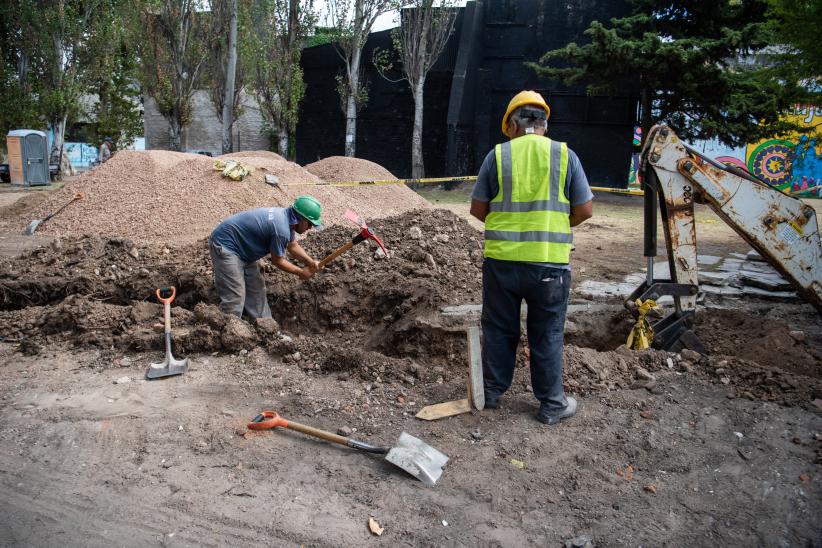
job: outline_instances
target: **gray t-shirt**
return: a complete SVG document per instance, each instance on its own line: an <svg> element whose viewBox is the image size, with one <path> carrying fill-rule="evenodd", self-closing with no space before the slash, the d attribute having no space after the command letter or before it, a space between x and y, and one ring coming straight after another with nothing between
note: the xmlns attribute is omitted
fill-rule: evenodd
<svg viewBox="0 0 822 548"><path fill-rule="evenodd" d="M280 257L284 256L288 245L295 237L295 233L291 226L298 223L297 215L289 208L258 208L238 213L226 219L215 228L211 235L212 240L247 263L253 262L271 253Z"/></svg>
<svg viewBox="0 0 822 548"><path fill-rule="evenodd" d="M593 194L578 156L569 147L568 156L569 161L564 190L566 196L572 207L583 204L593 199ZM496 164L495 148L487 154L481 167L471 195L472 199L484 202L490 202L499 192L499 185ZM567 264L545 263L539 263L549 266L566 269L570 268Z"/></svg>

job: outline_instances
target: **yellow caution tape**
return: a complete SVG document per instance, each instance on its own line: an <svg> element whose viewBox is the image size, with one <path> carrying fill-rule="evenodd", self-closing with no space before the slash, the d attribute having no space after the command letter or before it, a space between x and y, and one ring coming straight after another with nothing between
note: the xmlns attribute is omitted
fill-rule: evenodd
<svg viewBox="0 0 822 548"><path fill-rule="evenodd" d="M628 336L626 343L626 347L636 350L644 350L650 347L653 341L654 333L647 319L647 314L652 310L660 310L654 299L648 299L644 301L637 299L635 302L637 309L638 317L634 326Z"/></svg>
<svg viewBox="0 0 822 548"><path fill-rule="evenodd" d="M459 176L457 177L427 178L411 179L396 179L365 181L325 182L326 181L316 182L294 183L287 186L334 186L338 187L380 185L409 184L437 184L463 182L476 182L477 176ZM630 188L624 189L596 186L589 187L594 191L620 194L636 196L644 196L644 191Z"/></svg>

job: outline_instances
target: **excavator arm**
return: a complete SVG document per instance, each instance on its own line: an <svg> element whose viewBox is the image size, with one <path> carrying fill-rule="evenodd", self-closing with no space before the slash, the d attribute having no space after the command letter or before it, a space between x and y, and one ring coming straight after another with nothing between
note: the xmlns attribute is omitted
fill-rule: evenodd
<svg viewBox="0 0 822 548"><path fill-rule="evenodd" d="M667 349L689 347L700 351L701 344L690 329L694 318L698 288L697 238L693 203L705 203L793 285L801 296L822 313L822 251L815 209L799 200L782 192L740 170L728 168L700 154L682 142L668 126L658 125L648 135L641 156L646 185L646 256L650 257L648 279L630 297L631 301L670 295L674 298L674 311L654 326L656 346ZM649 197L658 198L670 270L670 280L653 280L652 257L655 253L656 214L649 215L648 207L655 207Z"/></svg>

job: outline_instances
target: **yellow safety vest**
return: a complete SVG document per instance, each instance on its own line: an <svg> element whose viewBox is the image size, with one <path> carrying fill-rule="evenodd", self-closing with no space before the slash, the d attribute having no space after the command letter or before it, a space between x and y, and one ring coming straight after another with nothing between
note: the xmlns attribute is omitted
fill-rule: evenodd
<svg viewBox="0 0 822 548"><path fill-rule="evenodd" d="M534 134L522 136L495 147L496 165L500 192L489 202L489 211L485 220L485 257L510 261L555 263L564 264L569 263L572 238L570 223L570 204L566 196L565 187L569 161L567 144Z"/></svg>

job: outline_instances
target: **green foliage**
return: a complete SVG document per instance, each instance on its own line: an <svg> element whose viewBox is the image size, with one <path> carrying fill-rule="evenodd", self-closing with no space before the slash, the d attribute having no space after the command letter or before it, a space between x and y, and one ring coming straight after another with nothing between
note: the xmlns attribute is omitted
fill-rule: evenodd
<svg viewBox="0 0 822 548"><path fill-rule="evenodd" d="M305 48L308 48L332 43L334 34L332 29L325 27L316 27L313 34L308 37L305 44Z"/></svg>
<svg viewBox="0 0 822 548"><path fill-rule="evenodd" d="M662 3L651 0L632 0L632 14L626 17L612 20L608 26L596 21L584 32L591 42L583 45L572 43L562 48L547 52L538 63L529 64L538 74L569 84L585 84L590 93L638 90L642 107L642 125L646 135L653 122L664 121L670 123L681 137L688 140L716 138L729 145L739 145L784 131L789 125L778 117L793 103L808 95L799 84L801 80L796 73L777 72L767 54L768 48L777 44L771 27L765 17L768 0L738 0L731 2L701 2L689 0L672 0Z"/></svg>
<svg viewBox="0 0 822 548"><path fill-rule="evenodd" d="M788 49L780 57L780 61L789 63L798 71L808 78L817 79L822 75L822 43L818 36L819 30L822 26L822 3L817 0L768 0L768 8L769 24L771 28L776 42L785 45Z"/></svg>
<svg viewBox="0 0 822 548"><path fill-rule="evenodd" d="M289 137L289 155L293 149L293 139L299 117L299 108L305 93L305 86L300 62L302 46L316 22L316 15L310 8L310 4L303 6L296 0L255 0L243 16L243 45L240 50L244 65L250 71L249 86L257 98L264 121L264 130L270 135L272 144L278 143L284 131Z"/></svg>

